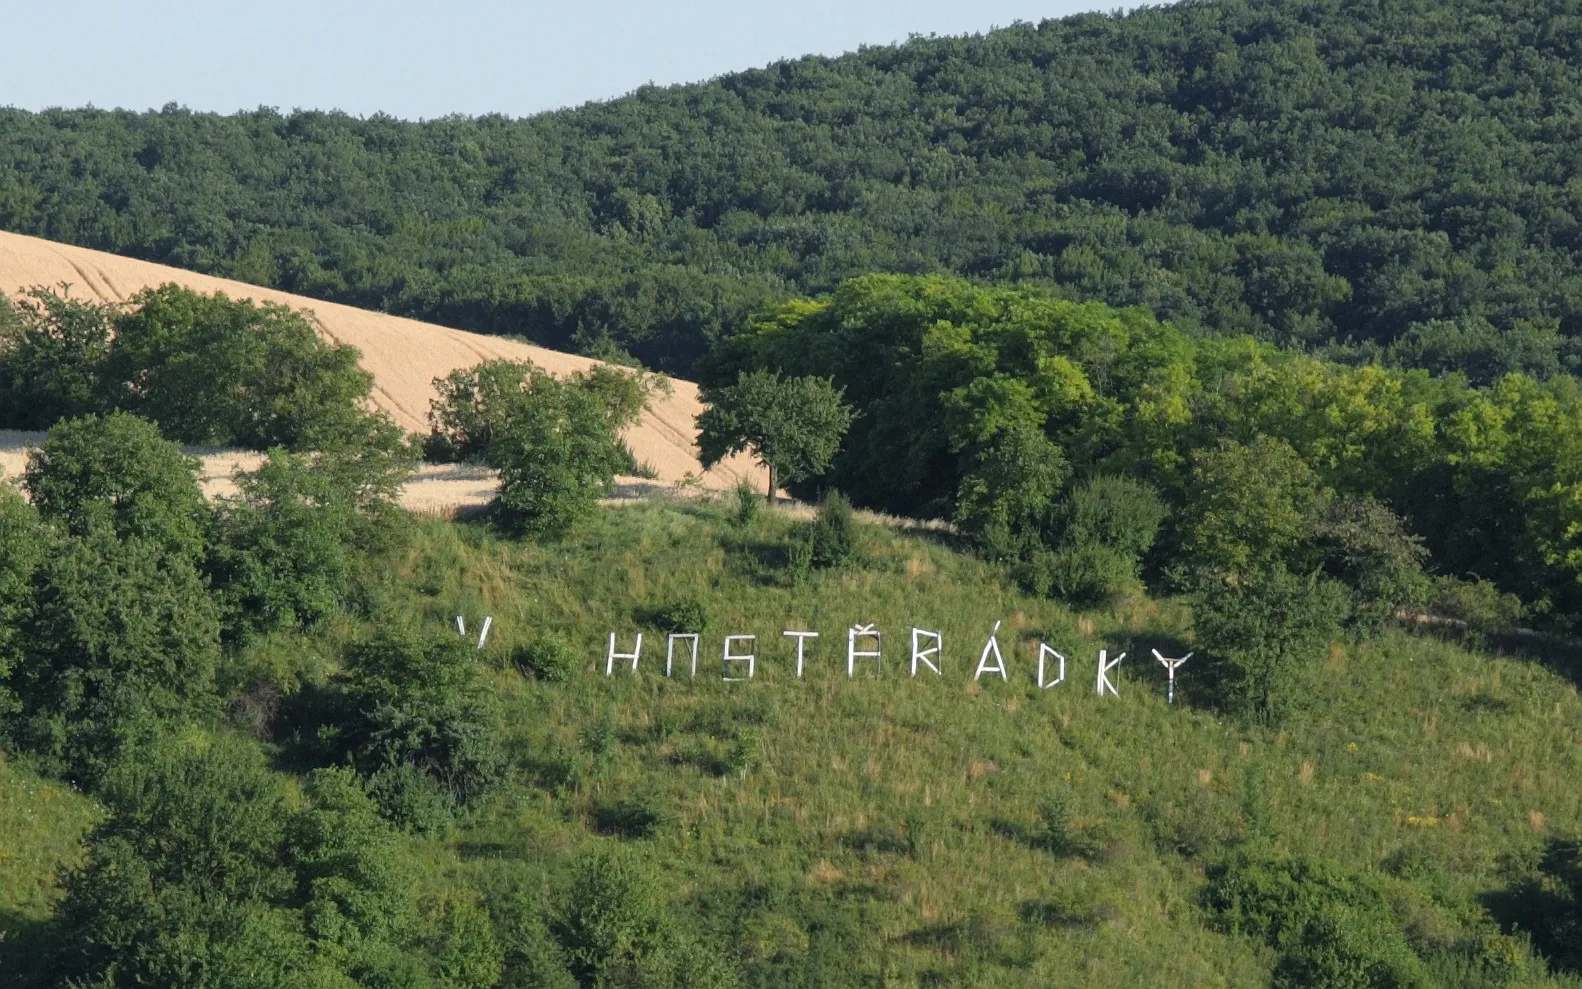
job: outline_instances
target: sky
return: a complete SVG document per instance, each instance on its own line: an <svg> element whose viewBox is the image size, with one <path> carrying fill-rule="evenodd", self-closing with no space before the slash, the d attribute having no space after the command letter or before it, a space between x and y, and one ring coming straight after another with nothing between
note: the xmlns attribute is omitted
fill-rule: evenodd
<svg viewBox="0 0 1582 989"><path fill-rule="evenodd" d="M228 0L55 0L6 5L6 52L0 60L0 104L29 109L86 106L143 110L175 103L197 110L228 113L257 107L337 109L360 116L381 112L408 119L491 112L517 116L619 96L642 85L692 82L805 54L837 55L867 45L901 42L912 34L956 35L1114 6L1083 0L697 0L677 2L450 0L446 3L355 0L277 0L242 4Z"/></svg>

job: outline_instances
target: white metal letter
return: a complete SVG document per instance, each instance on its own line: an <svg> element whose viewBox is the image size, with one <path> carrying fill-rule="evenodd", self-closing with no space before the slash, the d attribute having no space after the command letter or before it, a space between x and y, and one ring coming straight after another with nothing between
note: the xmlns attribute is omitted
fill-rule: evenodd
<svg viewBox="0 0 1582 989"><path fill-rule="evenodd" d="M642 647L643 635L637 632L634 650L631 654L620 654L616 652L616 633L612 632L609 636L609 643L607 655L606 677L613 675L614 664L617 659L631 659L633 672L637 670Z"/></svg>
<svg viewBox="0 0 1582 989"><path fill-rule="evenodd" d="M1002 676L1002 680L1008 681L1008 674L997 637L997 632L1002 622L997 621L985 646L980 657L980 661L974 675L974 683L985 673L998 673ZM992 652L995 659L994 665L989 665L989 658Z"/></svg>
<svg viewBox="0 0 1582 989"><path fill-rule="evenodd" d="M1107 660L1107 651L1102 649L1099 652L1098 668L1096 684L1096 691L1099 696L1103 696L1106 690L1113 696L1118 696L1118 692L1108 677L1108 672L1118 667L1127 654L1122 653L1111 662Z"/></svg>
<svg viewBox="0 0 1582 989"><path fill-rule="evenodd" d="M492 616L487 616L484 620L477 647L481 651L483 649L489 633L492 622Z"/></svg>
<svg viewBox="0 0 1582 989"><path fill-rule="evenodd" d="M1038 660L1037 681L1040 689L1047 689L1063 682L1066 672L1066 658L1061 654L1044 643L1040 643ZM1046 658L1051 657L1058 659L1058 674L1054 680L1045 682L1045 668Z"/></svg>
<svg viewBox="0 0 1582 989"><path fill-rule="evenodd" d="M942 675L942 669L928 658L933 657L941 662L942 638L941 633L913 627L911 631L912 639L911 676L917 676L919 662L937 674ZM920 639L932 639L933 645L925 649L920 649Z"/></svg>
<svg viewBox="0 0 1582 989"><path fill-rule="evenodd" d="M751 679L754 675L755 669L755 651L744 654L735 654L732 649L734 643L744 641L750 643L755 643L756 635L731 635L725 637L722 653L722 671L723 679L728 682L738 682ZM745 662L747 666L747 677L730 677L730 664Z"/></svg>
<svg viewBox="0 0 1582 989"><path fill-rule="evenodd" d="M698 655L700 635L696 633L670 633L667 638L667 645L665 673L666 677L671 677L674 646L677 640L690 640L690 651L691 655L690 674L695 678Z"/></svg>
<svg viewBox="0 0 1582 989"><path fill-rule="evenodd" d="M1166 667L1168 678L1167 703L1173 704L1174 684L1176 669L1187 661L1195 653L1191 652L1177 659L1164 658L1155 648L1152 653L1158 661Z"/></svg>
<svg viewBox="0 0 1582 989"><path fill-rule="evenodd" d="M465 637L466 633L465 624L463 616L459 615L456 618L456 623L459 635Z"/></svg>
<svg viewBox="0 0 1582 989"><path fill-rule="evenodd" d="M880 633L874 625L854 625L848 631L848 676L853 678L856 658L871 658L876 661L878 673L882 674L881 642ZM859 637L874 639L874 650L857 650L856 641Z"/></svg>
<svg viewBox="0 0 1582 989"><path fill-rule="evenodd" d="M784 637L792 637L796 639L796 676L800 679L803 675L805 639L819 637L819 633L812 631L801 631L787 630L782 633Z"/></svg>

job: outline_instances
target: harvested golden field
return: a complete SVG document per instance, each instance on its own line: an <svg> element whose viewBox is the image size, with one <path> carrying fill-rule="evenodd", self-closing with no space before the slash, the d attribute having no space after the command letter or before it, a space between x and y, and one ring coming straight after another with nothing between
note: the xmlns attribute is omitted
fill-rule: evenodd
<svg viewBox="0 0 1582 989"><path fill-rule="evenodd" d="M72 296L123 303L141 290L172 282L205 293L222 292L233 298L275 303L309 311L314 325L326 338L359 348L363 365L374 377L373 402L409 431L424 431L435 377L494 358L530 361L560 376L589 368L599 361L497 337L476 334L237 282L22 235L0 232L0 290L13 294L30 287L69 284ZM703 409L695 383L672 379L671 394L655 396L651 409L625 437L637 460L652 467L661 483L675 484L696 475L705 488L726 489L744 478L763 484L762 471L744 457L733 458L704 473L697 459L695 417ZM455 484L477 486L478 478L452 478ZM5 470L14 474L17 467L8 463ZM455 503L472 503L470 496Z"/></svg>

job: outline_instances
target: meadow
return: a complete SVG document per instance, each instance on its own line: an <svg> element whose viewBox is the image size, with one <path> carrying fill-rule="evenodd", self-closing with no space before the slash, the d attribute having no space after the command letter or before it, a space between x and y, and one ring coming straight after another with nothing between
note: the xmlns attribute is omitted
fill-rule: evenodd
<svg viewBox="0 0 1582 989"><path fill-rule="evenodd" d="M1480 650L1405 631L1331 649L1308 709L1276 731L1223 719L1200 701L1187 663L1175 705L1165 704L1163 669L1147 653L1194 646L1184 604L1135 596L1086 613L1021 594L1002 571L953 549L950 534L864 525L861 563L794 579L783 563L787 535L798 522L774 511L742 524L723 503L676 500L607 509L562 541L507 540L483 523L420 519L384 562L383 606L437 626L494 619L480 662L504 715L510 782L441 835L407 837L426 903L490 905L525 895L553 913L578 863L594 848L614 849L653 870L673 921L725 954L747 985L1267 985L1277 957L1260 939L1228 930L1205 900L1207 877L1236 855L1317 856L1376 880L1408 941L1446 984L1480 984L1489 947L1525 955L1524 937L1499 938L1523 924L1545 847L1582 832L1580 671L1557 646ZM93 803L16 765L0 771L0 986L46 985L28 959L46 941L56 872L74 861ZM317 635L278 635L246 649L230 672L234 684L273 683L284 700L260 705L256 686L236 691L232 722L255 730L288 770L290 746L280 741L293 704L332 674L341 642L363 630L344 618ZM651 616L682 600L700 601L707 615L697 678L662 676L663 638ZM526 677L512 658L546 634L569 644L581 665L565 683ZM872 621L885 633L885 669L845 675L845 628ZM721 682L720 637L757 633L760 663L751 683ZM907 631L913 624L944 633L944 675L907 675ZM1037 641L1047 641L1071 658L1065 683L1040 691L1032 680ZM617 632L624 651L638 629L646 633L642 668L603 676L608 632ZM987 635L998 620L1011 680L970 678ZM1129 653L1113 679L1119 696L1094 695L1097 649ZM1521 984L1582 985L1576 975L1525 960ZM799 681L785 628L819 629Z"/></svg>

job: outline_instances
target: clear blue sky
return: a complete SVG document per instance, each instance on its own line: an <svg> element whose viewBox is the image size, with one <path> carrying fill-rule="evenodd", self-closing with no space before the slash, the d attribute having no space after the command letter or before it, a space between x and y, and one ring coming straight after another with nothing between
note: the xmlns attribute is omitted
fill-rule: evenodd
<svg viewBox="0 0 1582 989"><path fill-rule="evenodd" d="M4 5L5 53L0 58L0 104L35 110L50 106L146 109L173 102L199 110L227 112L258 107L339 109L361 115L383 112L406 118L497 112L517 116L621 95L645 83L685 83L808 53L832 54L903 40L910 34L962 34L1105 7L1090 0L705 0L639 3L616 0L562 0L558 3L469 0L424 3L360 0L280 0L257 2L173 0L21 0Z"/></svg>

